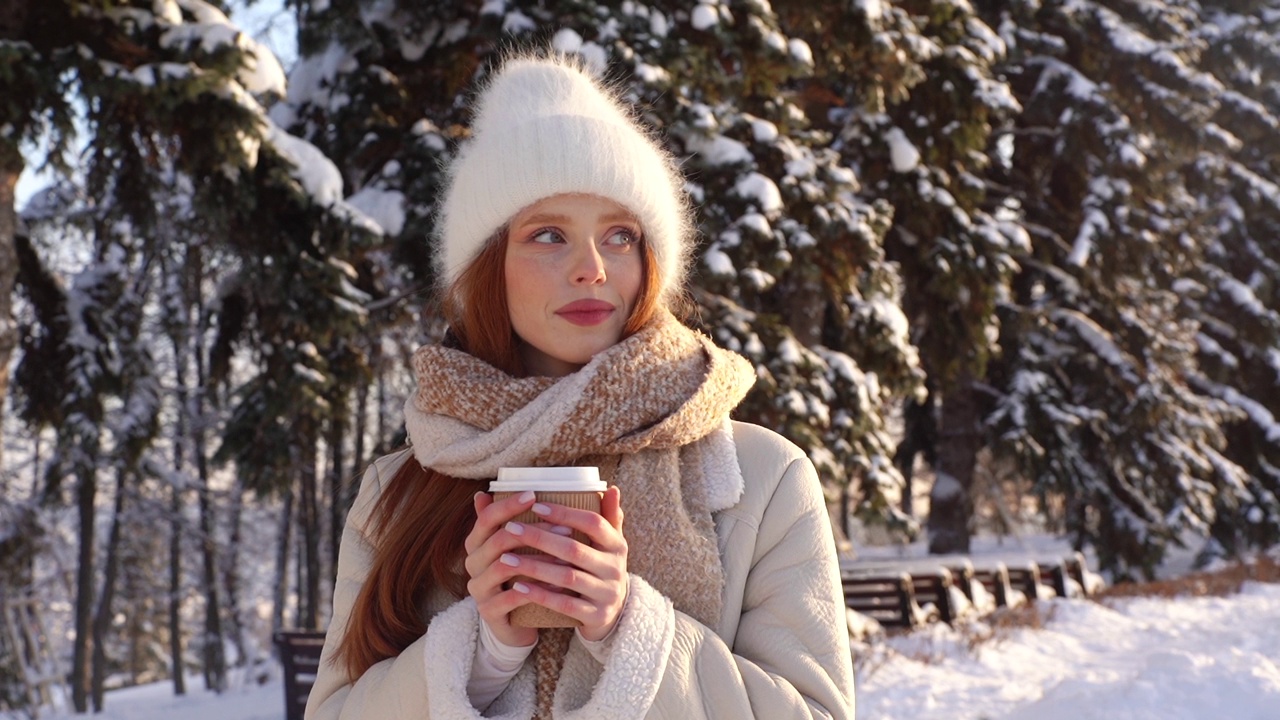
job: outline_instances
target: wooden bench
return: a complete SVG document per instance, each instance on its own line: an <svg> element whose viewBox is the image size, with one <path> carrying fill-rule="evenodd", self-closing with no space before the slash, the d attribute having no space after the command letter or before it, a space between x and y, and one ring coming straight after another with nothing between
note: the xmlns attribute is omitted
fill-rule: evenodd
<svg viewBox="0 0 1280 720"><path fill-rule="evenodd" d="M1008 555L1000 558L982 557L976 560L957 555L891 559L847 560L840 564L846 603L853 610L876 619L882 626L909 628L935 620L951 623L973 614L982 615L1002 607L1017 607L1041 598L1060 597L1077 597L1088 594L1085 560L1081 553L1073 552L1064 556L1054 557Z"/></svg>
<svg viewBox="0 0 1280 720"><path fill-rule="evenodd" d="M285 720L302 720L310 691L315 681L318 670L326 633L316 631L282 630L273 634L273 640L278 649L279 655L283 668L283 681L285 701Z"/></svg>
<svg viewBox="0 0 1280 720"><path fill-rule="evenodd" d="M1012 586L1021 590L1031 600L1053 596L1065 598L1089 596L1089 586L1086 576L1086 560L1081 552L1072 552L1062 557L1041 558L1037 561L1027 560L1012 562L1008 565L1009 578Z"/></svg>
<svg viewBox="0 0 1280 720"><path fill-rule="evenodd" d="M1084 574L1086 564L1082 553L1077 551L1069 554L1054 562L1042 564L1048 566L1048 572L1054 589L1058 596L1064 598L1088 596L1088 588Z"/></svg>
<svg viewBox="0 0 1280 720"><path fill-rule="evenodd" d="M1038 560L1029 559L1013 562L1008 565L1008 572L1011 586L1021 591L1031 601L1039 599L1057 597L1076 597L1080 595L1080 591L1074 591L1075 586L1072 582L1078 573L1083 578L1083 559L1069 556L1064 558L1052 557L1043 557Z"/></svg>
<svg viewBox="0 0 1280 720"><path fill-rule="evenodd" d="M977 565L967 557L960 557L949 561L946 565L952 574L955 587L959 589L967 600L973 612L979 615L983 615L1001 607L1007 607L1011 603L1017 606L1022 600L1022 595L1010 588L1007 570L1004 563L998 561Z"/></svg>
<svg viewBox="0 0 1280 720"><path fill-rule="evenodd" d="M971 604L965 591L956 582L957 574L966 582L974 582L972 566L954 573L945 565L950 563L930 558L905 561L874 561L867 563L849 562L842 567L846 600L849 607L874 617L887 627L911 627L939 620L951 623L967 613ZM910 587L911 608L905 599L895 600L896 594L906 596ZM868 613L863 607L877 611Z"/></svg>
<svg viewBox="0 0 1280 720"><path fill-rule="evenodd" d="M907 572L859 572L842 572L842 583L845 602L850 609L874 619L885 627L911 628L925 621L926 616L916 600L912 578Z"/></svg>
<svg viewBox="0 0 1280 720"><path fill-rule="evenodd" d="M980 583L994 599L996 608L1018 607L1026 603L1028 599L1024 589L1014 588L1008 567L1002 562L997 562L991 565L974 569L974 581Z"/></svg>
<svg viewBox="0 0 1280 720"><path fill-rule="evenodd" d="M958 589L953 573L946 567L937 566L932 568L924 567L913 568L910 573L911 579L915 587L916 600L923 608L931 605L937 609L938 619L949 624L958 619L962 613L951 595L953 588Z"/></svg>
<svg viewBox="0 0 1280 720"><path fill-rule="evenodd" d="M1010 586L1023 594L1028 601L1034 601L1044 596L1050 589L1042 583L1039 563L1031 560L1012 562L1006 565Z"/></svg>

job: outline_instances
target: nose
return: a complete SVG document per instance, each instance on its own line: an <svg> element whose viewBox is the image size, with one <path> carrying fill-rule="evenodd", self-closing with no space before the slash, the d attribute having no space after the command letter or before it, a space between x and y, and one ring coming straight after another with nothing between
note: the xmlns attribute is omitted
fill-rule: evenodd
<svg viewBox="0 0 1280 720"><path fill-rule="evenodd" d="M603 283L607 277L603 258L600 254L594 242L582 243L582 249L576 253L572 267L572 275L574 284L590 285Z"/></svg>

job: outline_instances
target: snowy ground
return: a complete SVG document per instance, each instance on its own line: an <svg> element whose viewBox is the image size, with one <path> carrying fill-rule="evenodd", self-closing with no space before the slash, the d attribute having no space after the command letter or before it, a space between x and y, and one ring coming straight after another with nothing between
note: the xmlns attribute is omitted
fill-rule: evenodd
<svg viewBox="0 0 1280 720"><path fill-rule="evenodd" d="M1102 603L1080 600L1051 600L1039 604L1043 627L1000 627L982 623L958 630L937 626L858 649L858 720L996 720L1213 720L1228 716L1236 720L1277 720L1280 716L1280 584L1246 583L1242 593L1225 598L1115 599ZM283 697L278 679L265 685L236 688L220 697L196 689L183 699L173 698L167 683L109 693L104 720L283 720ZM45 713L42 717L64 720L72 715Z"/></svg>
<svg viewBox="0 0 1280 720"><path fill-rule="evenodd" d="M267 684L236 687L220 695L201 690L202 682L198 676L191 676L187 681L188 694L182 697L173 696L171 682L150 684L107 693L104 712L96 715L77 716L69 712L51 712L47 710L39 715L40 720L66 720L70 718L92 718L96 720L284 720L283 689L278 675ZM0 719L9 717L0 712ZM27 717L20 715L14 719Z"/></svg>
<svg viewBox="0 0 1280 720"><path fill-rule="evenodd" d="M1038 602L1033 615L1012 623L994 619L953 629L943 625L882 639L870 645L854 645L859 720L1114 720L1216 720L1229 715L1234 720L1280 720L1280 584L1247 583L1242 593L1224 598L1117 598L1104 601L1052 600ZM258 685L235 676L234 688L221 696L205 692L198 677L188 680L188 696L173 698L169 682L108 693L104 720L283 720L283 694L277 670L269 683ZM1059 556L1068 549L1062 541L1042 534L1020 538L976 537L971 556ZM859 560L910 560L927 554L922 544L888 547L859 543ZM1171 555L1161 568L1161 577L1182 576L1189 569L1191 550ZM46 709L40 716L46 720L69 720L76 715Z"/></svg>
<svg viewBox="0 0 1280 720"><path fill-rule="evenodd" d="M1043 628L999 629L983 624L957 632L941 625L890 640L859 655L859 720L917 719L1152 720L1277 720L1280 716L1280 584L1247 583L1239 595L1223 598L1139 598L1107 601L1055 600L1040 603Z"/></svg>

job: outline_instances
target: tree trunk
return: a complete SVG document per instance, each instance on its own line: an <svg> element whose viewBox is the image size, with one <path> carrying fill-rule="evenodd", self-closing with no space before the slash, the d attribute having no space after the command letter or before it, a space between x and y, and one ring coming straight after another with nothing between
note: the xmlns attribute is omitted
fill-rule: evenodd
<svg viewBox="0 0 1280 720"><path fill-rule="evenodd" d="M168 611L172 680L176 697L186 694L183 637L181 618L182 579L183 494L186 488L185 449L189 440L187 432L187 420L190 413L190 391L187 380L188 347L185 332L180 326L171 335L175 359L175 374L177 401L173 445L173 472L171 490L170 541Z"/></svg>
<svg viewBox="0 0 1280 720"><path fill-rule="evenodd" d="M375 453L381 451L389 441L386 423L387 411L387 391L383 355L380 342L374 340L371 350L371 366L377 380L377 400L375 416L377 420L377 433L374 446Z"/></svg>
<svg viewBox="0 0 1280 720"><path fill-rule="evenodd" d="M12 303L18 268L18 262L16 246L17 220L15 201L16 184L24 165L20 153L6 141L0 141L0 401L8 397L11 360L18 341L18 325L13 321ZM0 444L0 473L4 470L3 444ZM3 406L0 403L0 425L4 425Z"/></svg>
<svg viewBox="0 0 1280 720"><path fill-rule="evenodd" d="M6 139L0 141L0 426L3 426L3 401L8 395L12 354L18 343L18 326L13 320L12 303L19 263L16 246L17 221L15 189L25 164L17 144ZM27 37L29 20L36 0L4 0L0 5L0 40L22 40ZM3 444L0 444L0 472L4 471Z"/></svg>
<svg viewBox="0 0 1280 720"><path fill-rule="evenodd" d="M192 429L193 453L197 474L202 551L202 588L205 598L205 631L202 647L206 688L219 694L226 689L226 664L218 587L218 571L215 511L210 483L204 424L205 408L204 393L207 383L204 361L204 350L196 335L197 341L194 350L196 373L196 385L193 395L195 402L194 420Z"/></svg>
<svg viewBox="0 0 1280 720"><path fill-rule="evenodd" d="M965 553L969 551L973 519L972 484L976 459L980 444L978 397L973 387L973 377L967 372L962 372L950 392L943 396L940 411L935 482L930 495L930 513L928 521L929 551L934 554Z"/></svg>
<svg viewBox="0 0 1280 720"><path fill-rule="evenodd" d="M276 564L276 581L274 585L272 625L273 632L284 628L285 607L288 595L289 578L288 567L291 549L291 538L293 527L293 508L294 490L291 482L285 489L280 520Z"/></svg>
<svg viewBox="0 0 1280 720"><path fill-rule="evenodd" d="M183 657L184 653L181 621L182 573L181 543L182 527L182 489L176 484L176 477L171 489L170 544L168 608L169 646L174 694L181 697L186 693ZM181 467L179 443L175 447L175 453L179 455L176 467Z"/></svg>
<svg viewBox="0 0 1280 720"><path fill-rule="evenodd" d="M850 484L846 483L840 487L839 506L840 521L839 522L840 531L846 539L852 539L852 529L850 525L850 516L852 508L852 502Z"/></svg>
<svg viewBox="0 0 1280 720"><path fill-rule="evenodd" d="M305 419L300 421L301 437L298 462L294 466L299 468L301 524L303 535L298 546L300 565L300 610L299 627L307 629L318 628L319 581L320 577L319 548L320 544L318 493L318 481L316 468L317 435L313 420Z"/></svg>
<svg viewBox="0 0 1280 720"><path fill-rule="evenodd" d="M367 420L369 396L369 382L360 382L356 389L356 406L353 433L353 453L352 464L353 472L357 473L357 483L362 475L361 471L366 460L365 437L367 430ZM350 495L353 501L356 493L352 491Z"/></svg>
<svg viewBox="0 0 1280 720"><path fill-rule="evenodd" d="M331 415L328 442L330 453L328 478L330 505L328 555L330 561L329 566L328 584L332 587L336 581L338 552L344 521L348 507L347 494L345 479L345 455L344 450L348 421L348 394L344 392L336 392L330 399Z"/></svg>
<svg viewBox="0 0 1280 720"><path fill-rule="evenodd" d="M91 673L90 662L94 591L95 520L96 468L91 459L79 468L77 474L77 500L79 543L77 574L75 630L72 665L72 704L77 713L88 712ZM88 457L96 460L97 454L94 450Z"/></svg>
<svg viewBox="0 0 1280 720"><path fill-rule="evenodd" d="M244 486L238 478L232 493L229 522L229 536L223 564L223 586L226 592L227 602L227 616L230 624L229 633L237 654L235 666L247 665L251 659L247 657L244 624L240 602L239 551L241 546Z"/></svg>
<svg viewBox="0 0 1280 720"><path fill-rule="evenodd" d="M201 458L200 441L197 441L197 464L199 483L199 506L202 552L202 589L205 599L205 630L202 646L206 689L219 693L226 689L226 668L217 577L216 525L206 462Z"/></svg>
<svg viewBox="0 0 1280 720"><path fill-rule="evenodd" d="M915 471L915 460L921 454L928 465L934 466L937 460L937 441L936 392L931 382L926 382L927 393L923 402L917 402L912 397L903 401L903 438L895 452L894 461L904 479L903 494L901 503L903 512L909 517L914 517Z"/></svg>
<svg viewBox="0 0 1280 720"><path fill-rule="evenodd" d="M118 473L113 515L107 543L102 589L93 621L92 678L91 687L94 713L103 712L106 669L106 638L113 617L112 608L119 573L121 528L123 520L127 473L120 469Z"/></svg>

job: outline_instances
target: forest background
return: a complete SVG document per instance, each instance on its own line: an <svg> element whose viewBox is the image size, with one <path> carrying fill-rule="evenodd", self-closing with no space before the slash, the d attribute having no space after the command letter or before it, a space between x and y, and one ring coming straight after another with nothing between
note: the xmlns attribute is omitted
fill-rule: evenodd
<svg viewBox="0 0 1280 720"><path fill-rule="evenodd" d="M196 0L5 0L0 3L0 394L4 395L0 493L0 597L37 596L50 616L77 710L102 705L104 688L170 676L183 693L183 667L224 688L229 669L254 663L274 627L323 627L340 531L364 464L404 442L399 411L411 388L407 355L440 336L428 247L443 162L467 136L466 100L504 50L551 45L607 75L682 160L702 239L694 270L695 325L755 363L760 381L736 416L777 430L804 447L818 467L844 538L906 541L923 534L934 553L964 553L974 532L1043 529L1088 550L1114 582L1149 576L1173 545L1193 545L1205 562L1275 545L1280 539L1280 9L1277 0L843 0L839 2L524 0L287 0L296 51L287 73L269 47L227 20L227 5ZM15 185L25 169L45 169L48 185L18 206ZM0 682L0 708L21 702L17 688Z"/></svg>

